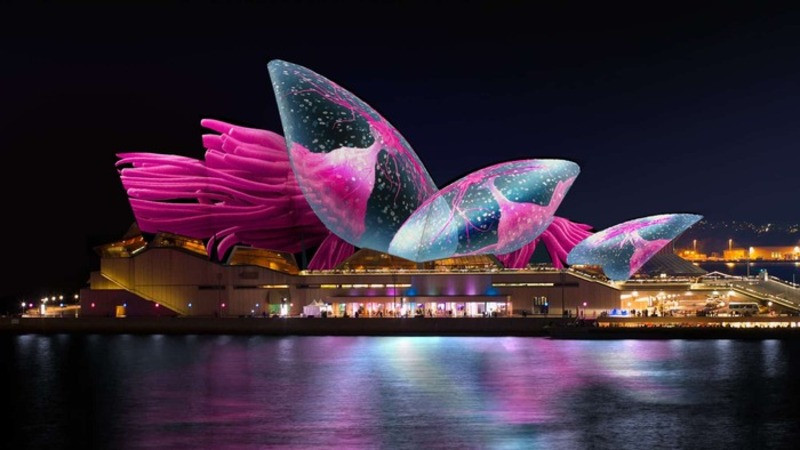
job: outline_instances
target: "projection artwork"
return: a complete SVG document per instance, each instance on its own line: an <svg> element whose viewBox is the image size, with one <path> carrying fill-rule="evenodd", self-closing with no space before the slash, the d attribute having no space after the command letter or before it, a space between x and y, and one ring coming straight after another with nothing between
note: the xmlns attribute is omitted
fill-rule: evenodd
<svg viewBox="0 0 800 450"><path fill-rule="evenodd" d="M537 238L552 222L554 214L579 172L578 164L561 160L525 160L495 165L472 173L448 186L433 196L414 212L394 237L389 248L389 253L415 261L425 261L449 257L486 253L504 254L517 250Z"/></svg>
<svg viewBox="0 0 800 450"><path fill-rule="evenodd" d="M585 265L600 265L609 279L621 281L628 279L662 248L703 217L692 214L662 214L632 220L611 227L592 235L576 245L569 253L567 261L570 265L580 264Z"/></svg>
<svg viewBox="0 0 800 450"><path fill-rule="evenodd" d="M200 124L218 134L203 135L204 161L183 156L123 152L117 165L140 229L146 232L169 232L208 240L208 253L222 258L232 246L239 243L267 249L294 253L317 249L307 269L324 270L334 268L360 248L368 248L419 262L462 255L493 254L508 268L525 269L538 243L544 243L555 267L560 268L565 264L601 264L613 279L627 279L654 253L700 217L691 215L656 216L626 223L592 236L589 227L554 215L579 173L578 164L558 159L532 159L501 163L472 173L439 191L410 144L383 116L341 86L302 66L275 60L268 67L285 135L204 118Z"/></svg>
<svg viewBox="0 0 800 450"><path fill-rule="evenodd" d="M403 223L436 189L434 182L409 144L398 131L375 110L339 85L304 67L281 61L272 61L268 66L289 151L289 156L297 181L307 200L322 222L336 235L355 246L386 252L394 235Z"/></svg>

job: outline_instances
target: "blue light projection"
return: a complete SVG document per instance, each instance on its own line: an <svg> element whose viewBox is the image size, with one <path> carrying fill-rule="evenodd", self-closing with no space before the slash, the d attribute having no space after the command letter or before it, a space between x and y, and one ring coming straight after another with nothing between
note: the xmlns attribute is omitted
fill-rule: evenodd
<svg viewBox="0 0 800 450"><path fill-rule="evenodd" d="M590 236L579 243L570 251L566 262L571 265L600 265L609 279L619 281L627 280L637 271L657 252L675 238L702 218L702 216L693 214L662 214L636 219L613 226Z"/></svg>

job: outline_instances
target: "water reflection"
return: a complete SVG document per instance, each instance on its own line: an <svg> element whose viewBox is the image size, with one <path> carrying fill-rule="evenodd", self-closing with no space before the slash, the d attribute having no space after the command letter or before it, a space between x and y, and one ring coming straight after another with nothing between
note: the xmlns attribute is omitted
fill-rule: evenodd
<svg viewBox="0 0 800 450"><path fill-rule="evenodd" d="M341 337L71 336L36 336L2 337L3 386L13 386L8 408L16 412L10 444L14 446L56 447L101 445L107 447L254 447L273 445L368 447L636 447L704 447L788 444L800 436L797 427L800 411L793 397L800 392L799 344L779 341L564 341L518 338Z"/></svg>

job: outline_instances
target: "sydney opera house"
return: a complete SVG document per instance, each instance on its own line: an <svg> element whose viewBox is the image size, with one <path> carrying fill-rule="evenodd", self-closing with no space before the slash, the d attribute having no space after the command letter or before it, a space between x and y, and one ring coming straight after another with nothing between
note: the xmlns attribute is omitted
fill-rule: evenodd
<svg viewBox="0 0 800 450"><path fill-rule="evenodd" d="M697 269L668 252L670 242L701 218L692 214L661 214L630 221L593 233L590 226L555 215L580 172L578 165L567 160L535 159L504 162L481 169L439 189L408 142L383 116L344 88L307 68L281 61L271 61L269 69L284 134L204 119L202 125L214 133L204 135L205 159L147 153L119 154L118 169L137 222L121 240L99 247L100 270L91 274L90 285L81 295L81 314L89 316L255 316L293 315L381 317L414 316L460 317L542 314L592 316L621 307L620 283L638 274L672 272L679 275Z"/></svg>

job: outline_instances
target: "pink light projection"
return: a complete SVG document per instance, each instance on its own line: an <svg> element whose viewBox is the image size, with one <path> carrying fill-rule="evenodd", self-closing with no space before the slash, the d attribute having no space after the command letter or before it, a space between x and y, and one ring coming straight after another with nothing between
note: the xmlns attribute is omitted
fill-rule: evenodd
<svg viewBox="0 0 800 450"><path fill-rule="evenodd" d="M233 244L240 243L280 251L297 252L319 245L330 233L318 219L305 200L292 174L282 136L272 132L242 127L215 120L206 119L201 122L203 126L221 134L202 136L206 150L204 162L183 156L146 153L125 153L118 155L121 178L140 228L144 232L170 232L208 240L209 254L215 247L219 255L224 255Z"/></svg>
<svg viewBox="0 0 800 450"><path fill-rule="evenodd" d="M601 265L606 276L613 280L627 280L662 248L703 217L693 214L665 214L646 217L621 223L590 236L575 246L569 253L567 259L569 264Z"/></svg>
<svg viewBox="0 0 800 450"><path fill-rule="evenodd" d="M327 228L344 240L356 246L386 252L395 233L420 204L436 191L436 186L410 145L394 127L374 109L334 82L302 66L276 60L269 63L269 70L289 150L289 157L298 183L311 207Z"/></svg>
<svg viewBox="0 0 800 450"><path fill-rule="evenodd" d="M286 138L274 132L238 126L207 118L200 123L218 134L203 135L204 161L181 156L146 153L122 153L117 165L140 229L146 232L169 232L207 240L208 252L222 256L236 243L295 253L319 247L308 268L315 270L331 269L355 252L355 247L368 248L419 262L456 256L493 253L509 268L525 267L539 242L545 245L556 268L569 264L601 264L611 279L627 279L656 252L701 217L687 214L655 216L629 222L590 236L590 226L553 216L579 173L577 163L552 159L533 159L498 164L477 171L438 191L427 171L404 137L379 113L339 85L306 68L282 61L271 61L269 70Z"/></svg>
<svg viewBox="0 0 800 450"><path fill-rule="evenodd" d="M499 261L507 268L518 269L526 267L532 256L538 243L543 242L550 256L554 267L563 268L567 260L568 253L581 241L592 234L590 225L576 223L561 217L555 217L552 222L539 237L517 250L506 254L496 255Z"/></svg>
<svg viewBox="0 0 800 450"><path fill-rule="evenodd" d="M536 247L540 240L540 238L536 238L516 251L503 254L495 255L498 260L502 263L505 268L516 269L525 268L529 262L535 251Z"/></svg>
<svg viewBox="0 0 800 450"><path fill-rule="evenodd" d="M308 267L312 270L332 269L355 252L354 247L326 229L307 204L288 166L288 157L280 135L268 131L242 127L206 118L200 124L221 134L203 135L203 142L207 150L204 161L181 156L146 153L120 153L121 178L140 228L146 232L165 231L208 240L208 252L215 250L221 258L233 244L241 243L271 250L296 252L320 245ZM589 228L557 217L542 234L551 254L556 256L560 248L569 244L570 236ZM517 250L512 256L500 255L500 260L508 267L519 268L527 265L536 243ZM494 188L493 198L505 198ZM554 264L562 263L553 255ZM357 163L348 160L344 165ZM471 180L479 180L473 173Z"/></svg>
<svg viewBox="0 0 800 450"><path fill-rule="evenodd" d="M503 254L515 251L537 238L552 223L554 214L579 172L577 164L562 160L524 160L495 165L475 172L453 183L434 195L415 211L397 233L390 244L389 253L414 261L425 261L457 256L491 253Z"/></svg>
<svg viewBox="0 0 800 450"><path fill-rule="evenodd" d="M308 270L325 270L333 268L337 266L349 257L354 254L355 248L350 244L334 234L330 234L322 243L314 255L308 266Z"/></svg>

